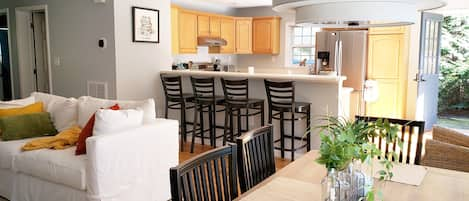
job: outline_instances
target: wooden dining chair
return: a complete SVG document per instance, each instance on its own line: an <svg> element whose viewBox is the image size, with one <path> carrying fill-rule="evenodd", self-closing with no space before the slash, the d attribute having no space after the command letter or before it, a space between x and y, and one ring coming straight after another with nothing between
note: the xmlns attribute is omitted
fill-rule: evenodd
<svg viewBox="0 0 469 201"><path fill-rule="evenodd" d="M237 146L234 144L230 144L225 146L206 152L177 166L170 169L171 197L171 201L216 201L231 201L238 197L237 170L237 164L236 160L237 156Z"/></svg>
<svg viewBox="0 0 469 201"><path fill-rule="evenodd" d="M273 125L270 125L249 131L236 139L236 143L238 147L238 169L241 192L243 193L255 186L262 181L275 173L274 143L273 138Z"/></svg>
<svg viewBox="0 0 469 201"><path fill-rule="evenodd" d="M384 138L370 139L372 143L376 144L380 150L384 151L385 155L392 151L396 152L398 155L398 159L394 159L395 161L399 160L399 163L412 164L420 165L422 156L423 137L425 125L425 121L417 121L400 119L386 118L373 117L363 116L356 116L355 119L360 120L367 122L375 122L379 119L387 119L390 123L399 127L400 133L400 137L403 142L403 149L398 149L397 143L386 143ZM413 157L414 161L410 161Z"/></svg>

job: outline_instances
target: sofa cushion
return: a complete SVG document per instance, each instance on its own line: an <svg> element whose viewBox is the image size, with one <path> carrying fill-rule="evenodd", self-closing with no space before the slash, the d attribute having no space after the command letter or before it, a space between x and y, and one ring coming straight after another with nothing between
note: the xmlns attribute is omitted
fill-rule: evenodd
<svg viewBox="0 0 469 201"><path fill-rule="evenodd" d="M78 155L86 154L86 140L87 138L92 136L93 134L93 130L95 122L95 114L93 114L90 118L87 123L83 128L79 136L77 143L75 154ZM118 104L112 105L114 106L109 107L109 109L114 110L119 110L120 108Z"/></svg>
<svg viewBox="0 0 469 201"><path fill-rule="evenodd" d="M50 113L53 122L55 127L58 131L62 131L67 129L77 124L78 118L78 103L77 99L73 98L67 98L59 96L43 93L38 92L34 92L30 95L36 99L34 100L40 101L44 103L44 110Z"/></svg>
<svg viewBox="0 0 469 201"><path fill-rule="evenodd" d="M137 111L136 109L118 110L101 109L96 112L95 117L95 121L93 131L93 136L96 136L116 133L122 131L139 127L143 124L143 111L138 109Z"/></svg>
<svg viewBox="0 0 469 201"><path fill-rule="evenodd" d="M57 131L54 127L50 117L49 113L45 112L37 113L18 115L14 116L0 117L0 138L5 141L14 140L24 139L36 137L49 136L56 135Z"/></svg>
<svg viewBox="0 0 469 201"><path fill-rule="evenodd" d="M62 184L77 189L82 190L86 189L86 155L78 156L74 155L75 148L69 148L64 150L52 150L46 149L24 152L18 155L15 160L15 167L17 171L26 174L45 180L59 184Z"/></svg>
<svg viewBox="0 0 469 201"><path fill-rule="evenodd" d="M4 109L0 109L0 117L13 116L18 115L36 113L45 111L43 109L43 103L41 102L37 102L23 107L19 107Z"/></svg>
<svg viewBox="0 0 469 201"><path fill-rule="evenodd" d="M141 101L132 101L110 100L102 99L86 96L78 98L78 125L82 127L85 126L90 117L99 109L103 108L107 108L115 104L119 105L121 109L135 109L139 108L143 110L144 114L144 123L152 122L156 118L155 103L153 99L149 99Z"/></svg>
<svg viewBox="0 0 469 201"><path fill-rule="evenodd" d="M10 101L0 101L0 109L4 109L13 108L22 107L35 103L35 97L31 96L23 99L19 99Z"/></svg>
<svg viewBox="0 0 469 201"><path fill-rule="evenodd" d="M0 168L5 169L9 169L13 170L14 164L15 156L21 153L22 153L21 148L24 144L33 139L41 139L39 138L33 138L31 139L27 139L11 141L4 141L0 140Z"/></svg>

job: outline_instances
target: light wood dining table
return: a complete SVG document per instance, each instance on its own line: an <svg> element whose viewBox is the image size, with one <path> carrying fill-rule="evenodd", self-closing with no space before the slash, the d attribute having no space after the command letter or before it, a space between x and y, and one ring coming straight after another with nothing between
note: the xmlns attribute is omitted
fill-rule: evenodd
<svg viewBox="0 0 469 201"><path fill-rule="evenodd" d="M315 160L319 156L318 151L314 150L303 155L302 157L291 163L255 187L240 196L236 201L316 201L320 201L321 193L321 187L320 182L327 172L324 166L317 163ZM427 172L420 185L416 186L390 181L385 182L375 180L374 184L381 192L385 201L469 201L469 173L429 167L425 167Z"/></svg>

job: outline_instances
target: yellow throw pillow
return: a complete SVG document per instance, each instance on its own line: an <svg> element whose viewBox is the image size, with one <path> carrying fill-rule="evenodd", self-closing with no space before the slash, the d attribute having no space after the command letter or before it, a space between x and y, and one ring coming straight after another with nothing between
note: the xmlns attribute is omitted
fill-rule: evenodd
<svg viewBox="0 0 469 201"><path fill-rule="evenodd" d="M36 103L23 107L7 109L0 109L0 117L14 116L18 115L22 115L27 114L44 112L43 107L43 102L36 102Z"/></svg>

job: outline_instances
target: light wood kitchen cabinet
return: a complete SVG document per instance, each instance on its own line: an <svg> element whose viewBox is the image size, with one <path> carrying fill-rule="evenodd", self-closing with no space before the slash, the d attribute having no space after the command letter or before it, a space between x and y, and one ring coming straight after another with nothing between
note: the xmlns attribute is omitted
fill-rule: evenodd
<svg viewBox="0 0 469 201"><path fill-rule="evenodd" d="M252 52L255 54L279 54L280 44L280 17L255 17L252 22L253 26L253 36L252 41L253 39Z"/></svg>
<svg viewBox="0 0 469 201"><path fill-rule="evenodd" d="M252 52L252 18L236 18L236 53L239 54L251 54Z"/></svg>
<svg viewBox="0 0 469 201"><path fill-rule="evenodd" d="M198 15L197 17L198 37L203 36L210 36L210 17L207 15Z"/></svg>
<svg viewBox="0 0 469 201"><path fill-rule="evenodd" d="M377 81L379 92L379 98L374 102L370 102L366 104L366 116L373 116L393 118L405 118L407 90L407 78L409 46L408 45L408 36L406 31L402 32L398 30L402 29L407 30L407 28L395 27L393 28L382 29L378 31L375 29L369 33L368 44L368 57L367 80L373 80Z"/></svg>
<svg viewBox="0 0 469 201"><path fill-rule="evenodd" d="M227 41L227 45L221 47L221 53L235 53L235 46L236 48L235 42L236 38L235 37L235 22L234 18L223 18L221 19L220 28L220 36Z"/></svg>
<svg viewBox="0 0 469 201"><path fill-rule="evenodd" d="M178 33L179 39L179 53L197 53L197 38L198 28L197 26L198 18L197 14L189 11L184 10L180 10L179 13L179 35Z"/></svg>
<svg viewBox="0 0 469 201"><path fill-rule="evenodd" d="M221 35L221 31L220 24L221 26L221 21L220 17L216 16L210 16L210 36L213 37L220 37Z"/></svg>
<svg viewBox="0 0 469 201"><path fill-rule="evenodd" d="M172 54L174 55L179 53L179 7L172 5L171 8L171 29L172 35L171 40L172 44Z"/></svg>

